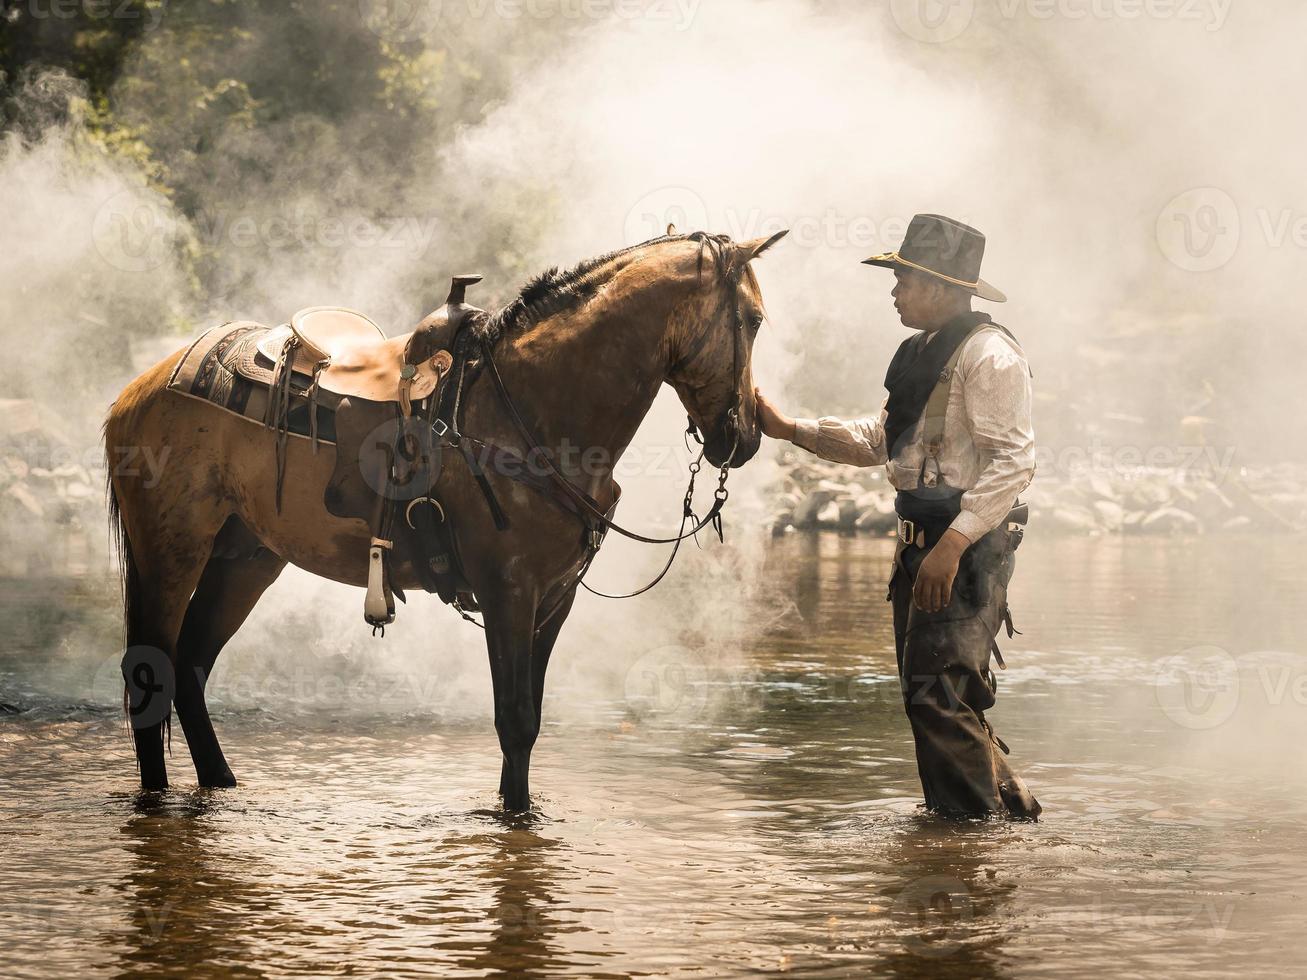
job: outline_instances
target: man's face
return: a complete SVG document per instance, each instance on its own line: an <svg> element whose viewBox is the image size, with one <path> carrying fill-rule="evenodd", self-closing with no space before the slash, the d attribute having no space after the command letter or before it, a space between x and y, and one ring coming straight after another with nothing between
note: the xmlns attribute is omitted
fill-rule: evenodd
<svg viewBox="0 0 1307 980"><path fill-rule="evenodd" d="M902 323L910 329L929 330L939 326L944 317L945 290L938 281L932 277L914 270L895 270L895 285L891 294Z"/></svg>

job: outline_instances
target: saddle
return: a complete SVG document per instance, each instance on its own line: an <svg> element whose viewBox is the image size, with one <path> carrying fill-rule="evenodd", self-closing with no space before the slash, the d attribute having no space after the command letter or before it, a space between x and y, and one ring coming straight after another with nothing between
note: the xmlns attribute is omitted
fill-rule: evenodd
<svg viewBox="0 0 1307 980"><path fill-rule="evenodd" d="M466 288L482 280L480 276L456 276L445 304L424 319L411 334L365 346L350 346L348 341L316 374L318 386L342 397L335 410L336 465L323 503L336 516L366 520L371 531L364 619L378 631L394 620L394 589L390 574L390 556L397 551L416 569L423 586L463 613L477 605L460 573L452 531L444 509L432 495L440 470L441 437L456 426L457 399L442 382L455 376L457 389L462 389L470 344L462 331L485 312L466 303ZM483 474L473 467L486 493L490 491ZM325 351L312 334L313 354Z"/></svg>
<svg viewBox="0 0 1307 980"><path fill-rule="evenodd" d="M490 355L480 332L469 328L484 321L488 314L466 302L466 288L480 281L480 276L457 276L445 303L408 334L390 339L364 314L336 307L314 307L300 312L276 329L252 322L231 322L206 332L186 351L169 380L170 389L208 401L276 432L276 502L280 512L289 438L308 438L316 452L320 443L335 444L336 458L324 495L324 507L335 516L363 521L370 528L369 567L364 615L376 633L394 620L394 597L406 598L391 580L391 563L397 558L414 571L420 584L469 619L477 601L463 574L451 520L436 493L442 450L463 461L480 490L498 530L508 529L508 520L484 471L491 467L528 486L581 520L584 551L575 571L574 589L600 546L606 526L594 517L595 503L584 509L546 477L525 472L521 454L461 433L465 387L473 384Z"/></svg>
<svg viewBox="0 0 1307 980"><path fill-rule="evenodd" d="M269 331L256 345L258 352L274 367L283 360L291 373L309 380L322 390L341 396L360 398L378 402L397 401L405 394L412 400L422 400L434 391L440 379L440 372L429 356L416 360L409 359L415 333L387 339L380 327L362 313L337 307L311 307L296 313L289 323ZM440 347L424 342L422 349L435 353ZM405 391L400 390L402 379L410 382ZM411 365L411 371L406 373L404 365Z"/></svg>

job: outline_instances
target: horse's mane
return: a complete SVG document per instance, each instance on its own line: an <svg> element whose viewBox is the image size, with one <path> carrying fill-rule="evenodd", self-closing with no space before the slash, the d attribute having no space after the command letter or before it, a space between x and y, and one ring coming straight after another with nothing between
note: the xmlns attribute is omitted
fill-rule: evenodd
<svg viewBox="0 0 1307 980"><path fill-rule="evenodd" d="M494 345L501 337L524 330L549 317L579 307L591 299L609 278L602 274L611 263L635 251L669 243L690 241L700 244L699 271L702 276L705 253L711 257L715 272L720 276L727 272L727 249L733 242L729 235L713 235L703 231L686 234L670 234L584 260L565 272L554 266L529 280L520 290L519 295L498 311L485 318L474 328L481 341Z"/></svg>

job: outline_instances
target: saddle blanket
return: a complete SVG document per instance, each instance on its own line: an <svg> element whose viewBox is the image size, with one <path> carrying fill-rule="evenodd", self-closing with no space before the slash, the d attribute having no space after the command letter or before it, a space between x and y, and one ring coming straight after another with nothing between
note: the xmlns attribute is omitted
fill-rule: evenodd
<svg viewBox="0 0 1307 980"><path fill-rule="evenodd" d="M257 342L271 330L265 325L249 322L233 322L209 329L188 348L170 377L168 388L179 394L208 401L222 409L264 426L275 365L256 349ZM286 425L289 435L311 438L309 390L312 378L296 373L291 376L291 396ZM317 438L320 443L336 443L335 410L340 398L321 389L316 397Z"/></svg>

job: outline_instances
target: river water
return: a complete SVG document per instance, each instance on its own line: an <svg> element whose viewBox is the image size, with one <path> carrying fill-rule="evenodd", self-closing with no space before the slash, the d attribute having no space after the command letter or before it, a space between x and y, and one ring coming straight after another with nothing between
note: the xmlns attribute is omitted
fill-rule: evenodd
<svg viewBox="0 0 1307 980"><path fill-rule="evenodd" d="M38 583L7 596L0 674L0 973L8 977L429 975L452 976L804 975L925 977L1302 976L1307 965L1300 938L1307 927L1307 622L1299 541L1231 538L1026 541L1019 554L1011 601L1021 636L1008 642L994 723L1046 811L1039 824L946 823L922 814L909 733L900 709L885 592L889 542L827 535L776 540L762 572L773 598L749 613L768 625L726 662L684 641L658 646L627 664L604 697L579 686L586 664L561 672L546 701L546 725L532 764L537 813L510 819L496 813L497 749L483 708L461 713L437 697L385 712L278 709L233 695L214 712L239 788L197 791L180 731L175 729L169 793L139 796L109 669L80 647L113 625L112 597L103 589L51 600ZM97 664L90 688L73 675Z"/></svg>

